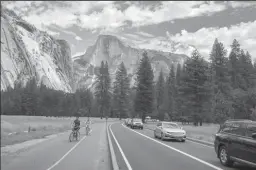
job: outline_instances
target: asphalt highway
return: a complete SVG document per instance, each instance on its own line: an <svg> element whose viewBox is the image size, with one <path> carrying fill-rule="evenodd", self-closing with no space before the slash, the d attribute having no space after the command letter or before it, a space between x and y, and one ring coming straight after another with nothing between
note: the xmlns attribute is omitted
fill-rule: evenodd
<svg viewBox="0 0 256 170"><path fill-rule="evenodd" d="M217 157L213 147L186 140L186 143L173 141L162 141L153 137L153 131L148 129L138 130L134 130L127 127L120 122L109 122L107 127L106 123L96 123L92 125L92 131L90 136L85 136L85 129L81 129L81 138L79 141L69 142L68 138L70 131L36 145L24 151L10 155L1 156L1 169L4 170L108 170L112 169L106 130L109 129L109 132L114 150L119 170L252 170L254 169L241 165L236 165L232 168L228 168L221 165Z"/></svg>
<svg viewBox="0 0 256 170"><path fill-rule="evenodd" d="M117 159L118 165L121 170L184 170L252 170L252 168L247 167L243 165L236 165L232 168L229 168L222 166L217 157L213 147L200 144L190 141L186 140L186 143L174 141L162 141L159 139L155 139L153 135L153 131L148 129L140 130L135 130L131 129L120 123L117 123L110 126L109 128L112 135L112 140Z"/></svg>

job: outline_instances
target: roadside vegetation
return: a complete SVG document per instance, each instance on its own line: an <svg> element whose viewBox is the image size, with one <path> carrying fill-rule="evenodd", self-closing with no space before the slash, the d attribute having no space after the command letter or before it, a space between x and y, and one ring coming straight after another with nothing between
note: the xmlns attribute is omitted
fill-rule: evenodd
<svg viewBox="0 0 256 170"><path fill-rule="evenodd" d="M1 115L1 147L8 145L10 145L23 142L34 139L42 138L53 134L64 132L71 129L71 125L72 121L76 118L72 117L59 117L31 116L26 116L18 115L20 116L12 115ZM92 117L90 118L93 123L106 122L104 121L106 120L98 118ZM81 123L81 127L85 127L85 122L87 119L86 117L82 117L81 119L80 117ZM107 120L110 121L112 120Z"/></svg>

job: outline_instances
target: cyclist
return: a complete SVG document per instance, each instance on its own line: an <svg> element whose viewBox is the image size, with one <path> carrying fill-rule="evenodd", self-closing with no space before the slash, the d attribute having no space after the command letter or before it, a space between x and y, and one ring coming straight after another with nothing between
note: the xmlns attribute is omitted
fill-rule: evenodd
<svg viewBox="0 0 256 170"><path fill-rule="evenodd" d="M89 118L88 118L86 122L85 123L86 130L87 134L90 132L91 128L90 129L91 122Z"/></svg>
<svg viewBox="0 0 256 170"><path fill-rule="evenodd" d="M80 127L80 122L79 117L77 114L76 118L73 123L73 127L72 131L79 131Z"/></svg>

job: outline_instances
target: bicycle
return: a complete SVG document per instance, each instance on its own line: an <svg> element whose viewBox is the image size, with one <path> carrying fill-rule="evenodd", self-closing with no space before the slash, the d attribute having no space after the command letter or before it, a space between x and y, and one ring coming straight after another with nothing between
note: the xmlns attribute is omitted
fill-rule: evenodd
<svg viewBox="0 0 256 170"><path fill-rule="evenodd" d="M75 130L73 128L72 131L69 136L69 140L70 142L74 141L75 138L77 142L79 139L80 141L80 134L79 129Z"/></svg>

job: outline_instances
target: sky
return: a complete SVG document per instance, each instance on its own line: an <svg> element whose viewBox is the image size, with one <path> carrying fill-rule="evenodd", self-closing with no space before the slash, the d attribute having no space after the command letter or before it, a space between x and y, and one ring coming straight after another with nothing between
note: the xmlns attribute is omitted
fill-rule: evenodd
<svg viewBox="0 0 256 170"><path fill-rule="evenodd" d="M237 39L245 51L248 51L256 60L256 2L250 1L177 1L83 1L15 1L10 1L3 4L7 8L13 10L24 19L35 26L39 29L46 31L57 39L63 39L68 41L71 47L72 56L84 53L88 47L94 44L99 34L110 34L115 35L128 44L141 48L153 49L173 52L172 47L176 48L176 52L182 53L183 48L177 50L176 44L182 44L182 46L191 46L197 48L201 55L208 59L215 37L224 44L227 50L230 51L230 46L234 38Z"/></svg>

